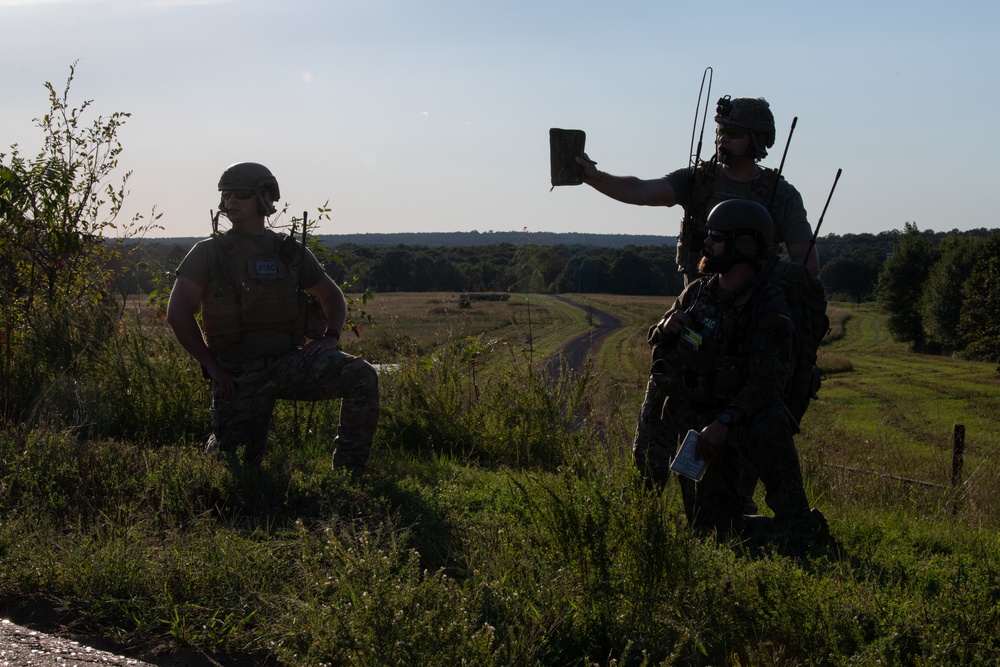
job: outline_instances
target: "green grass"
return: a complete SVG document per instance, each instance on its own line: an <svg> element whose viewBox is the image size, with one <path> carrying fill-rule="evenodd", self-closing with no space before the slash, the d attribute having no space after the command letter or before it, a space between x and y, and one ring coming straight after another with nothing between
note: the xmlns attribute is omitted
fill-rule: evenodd
<svg viewBox="0 0 1000 667"><path fill-rule="evenodd" d="M584 312L531 297L532 327L540 348L530 355L523 348L524 306L499 305L433 327L436 305L411 297L413 323L387 326L391 338L409 330L426 356L399 356L400 368L383 378L383 416L368 476L360 484L330 470L330 445L336 424L336 404L279 405L263 470L254 473L201 454L199 442L208 422L204 382L165 341L152 358L120 348L69 392L77 411L52 408L51 420L3 427L0 444L0 593L11 607L54 606L73 632L114 638L139 655L154 648L207 654L225 665L994 665L1000 650L1000 508L995 500L997 380L990 365L912 354L887 338L874 310L843 304L843 334L824 347L822 356L839 361L807 415L798 442L811 499L825 512L841 548L798 560L696 537L687 530L677 484L656 495L644 491L629 463L628 449L645 379L645 330L667 306L663 301L587 295L587 301L625 317L628 327L608 340L591 372L552 385L534 371L546 337L567 339L586 326ZM174 379L169 391L139 392L119 410L100 411L84 397L114 395L122 376ZM951 428L956 421L968 426L965 484L949 490ZM58 421L83 409L102 417L85 426ZM150 423L126 424L129 408ZM940 488L896 480L934 481Z"/></svg>
<svg viewBox="0 0 1000 667"><path fill-rule="evenodd" d="M588 328L585 313L548 295L532 294L511 294L507 301L471 301L467 308L460 305L459 294L443 293L388 293L377 297L367 308L377 325L364 332L360 339L351 335L344 336L344 349L354 354L361 354L377 363L396 363L416 354L427 354L440 347L458 340L477 339L515 345L523 349L524 354L542 359L555 352L565 341Z"/></svg>
<svg viewBox="0 0 1000 667"><path fill-rule="evenodd" d="M799 443L804 459L824 465L836 464L866 471L836 481L836 486L870 487L876 472L946 486L951 482L953 432L956 424L965 425L964 485L955 491L963 517L968 523L997 527L1000 517L997 504L989 488L997 483L998 452L996 444L1000 439L1000 426L994 416L1000 411L1000 382L993 364L966 361L958 358L913 353L889 339L879 316L871 306L854 306L845 325L846 336L823 349L849 361L852 370L831 375L805 418ZM929 499L923 491L901 487L893 492L929 511L947 511L952 499L945 494ZM937 502L937 509L927 506Z"/></svg>

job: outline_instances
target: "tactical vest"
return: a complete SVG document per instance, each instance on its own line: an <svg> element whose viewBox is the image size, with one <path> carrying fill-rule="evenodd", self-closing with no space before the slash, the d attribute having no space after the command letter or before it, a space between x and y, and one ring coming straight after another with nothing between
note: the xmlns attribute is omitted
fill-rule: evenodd
<svg viewBox="0 0 1000 667"><path fill-rule="evenodd" d="M673 398L721 405L725 405L739 393L748 376L748 361L740 346L740 311L750 295L741 295L736 301L721 305L702 298L702 292L711 287L703 282L688 312L693 321L675 340L661 340L651 331L652 358L651 375Z"/></svg>
<svg viewBox="0 0 1000 667"><path fill-rule="evenodd" d="M301 335L300 311L298 294L300 266L295 257L296 242L285 235L272 234L274 242L271 250L263 253L252 253L234 239L226 235L214 236L216 261L202 303L202 320L205 333L211 347L214 340L232 344L238 342L243 332L269 330Z"/></svg>

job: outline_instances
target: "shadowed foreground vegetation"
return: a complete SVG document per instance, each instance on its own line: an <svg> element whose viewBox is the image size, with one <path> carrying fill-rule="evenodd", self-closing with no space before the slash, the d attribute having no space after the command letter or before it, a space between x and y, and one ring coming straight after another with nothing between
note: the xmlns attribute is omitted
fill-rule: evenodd
<svg viewBox="0 0 1000 667"><path fill-rule="evenodd" d="M799 442L810 495L827 516L841 548L799 560L693 537L686 527L676 484L659 497L643 491L628 461L628 445L643 382L643 331L667 306L663 299L592 296L590 302L624 317L629 337L609 340L591 371L552 383L533 370L540 354L525 345L524 304L482 304L453 312L447 295L400 295L392 310L407 315L348 344L377 350L400 366L383 377L383 414L368 477L357 484L329 469L337 405L281 404L264 467L256 475L200 452L207 430L207 389L199 373L160 324L139 316L126 321L90 365L52 387L25 422L7 424L0 435L0 591L9 609L52 608L63 631L113 639L121 651L153 661L179 650L206 665L991 665L1000 649L1000 509L995 502L998 383L990 365L913 354L889 339L872 308L835 308L836 340L822 350L833 372L805 421ZM968 425L965 484L957 491L901 482L872 472L948 485L950 427L958 419ZM531 320L536 344L587 326L546 297L537 297ZM404 340L405 332L433 331L438 335Z"/></svg>

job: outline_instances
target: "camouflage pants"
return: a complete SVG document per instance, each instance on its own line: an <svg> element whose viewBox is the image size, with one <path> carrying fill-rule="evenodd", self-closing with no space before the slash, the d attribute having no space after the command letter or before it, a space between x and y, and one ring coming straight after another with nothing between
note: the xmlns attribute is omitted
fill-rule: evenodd
<svg viewBox="0 0 1000 667"><path fill-rule="evenodd" d="M681 437L691 428L701 428L713 419L718 410L707 412L712 417L698 426L677 420L666 406L668 401L666 392L659 388L651 376L649 381L637 424L633 447L633 459L647 486L663 489L671 474L669 466L677 449ZM758 509L753 498L758 479L752 463L744 456L740 456L742 474L740 491L745 511L754 514Z"/></svg>
<svg viewBox="0 0 1000 667"><path fill-rule="evenodd" d="M639 414L633 446L633 460L647 486L662 489L666 484L671 474L669 467L678 445L678 433L674 424L668 424L663 415L667 394L650 378L648 383L644 401Z"/></svg>
<svg viewBox="0 0 1000 667"><path fill-rule="evenodd" d="M379 415L379 399L378 376L376 370L366 361L337 350L332 350L311 356L304 356L296 349L279 357L262 369L234 373L237 395L231 399L221 399L217 386L213 384L212 426L214 447L226 452L233 452L240 446L245 446L245 461L250 465L259 465L263 457L272 411L277 400L317 401L342 398L340 421L334 442L333 467L346 469L355 474L364 473Z"/></svg>
<svg viewBox="0 0 1000 667"><path fill-rule="evenodd" d="M754 415L748 424L732 431L724 454L711 462L699 483L681 477L686 512L691 525L698 528L713 529L722 534L745 536L765 524L770 538L810 533L811 529L810 509L805 493L797 451L793 441L794 425L788 412L781 405L764 409ZM745 471L741 461L744 457L752 465L765 488L765 502L774 514L773 521L763 522L744 514L744 498L741 488ZM716 416L712 412L696 420L701 428Z"/></svg>

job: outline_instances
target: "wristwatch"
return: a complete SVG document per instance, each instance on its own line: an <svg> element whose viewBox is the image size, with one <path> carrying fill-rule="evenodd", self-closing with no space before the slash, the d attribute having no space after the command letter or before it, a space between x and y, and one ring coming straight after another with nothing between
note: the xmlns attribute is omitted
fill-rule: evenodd
<svg viewBox="0 0 1000 667"><path fill-rule="evenodd" d="M734 421L733 415L728 411L724 411L719 414L717 418L720 424L730 430L735 426Z"/></svg>

